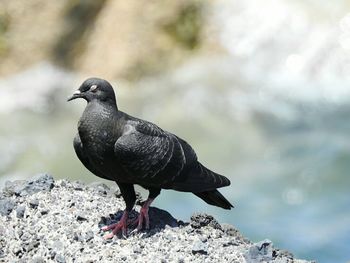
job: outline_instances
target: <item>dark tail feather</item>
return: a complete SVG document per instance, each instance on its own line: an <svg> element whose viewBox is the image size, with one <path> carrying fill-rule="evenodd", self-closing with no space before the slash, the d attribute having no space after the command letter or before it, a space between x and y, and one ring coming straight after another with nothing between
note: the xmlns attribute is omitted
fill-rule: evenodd
<svg viewBox="0 0 350 263"><path fill-rule="evenodd" d="M225 209L229 209L233 208L233 205L217 190L213 190L211 191L210 191L195 193L194 194L199 197L207 203L211 205L217 206Z"/></svg>

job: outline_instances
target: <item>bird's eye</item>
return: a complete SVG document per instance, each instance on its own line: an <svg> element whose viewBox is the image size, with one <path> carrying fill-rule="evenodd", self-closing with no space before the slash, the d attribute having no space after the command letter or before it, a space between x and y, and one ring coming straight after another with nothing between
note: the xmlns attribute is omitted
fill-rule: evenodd
<svg viewBox="0 0 350 263"><path fill-rule="evenodd" d="M91 93L92 92L96 92L98 87L97 85L92 85L90 88Z"/></svg>

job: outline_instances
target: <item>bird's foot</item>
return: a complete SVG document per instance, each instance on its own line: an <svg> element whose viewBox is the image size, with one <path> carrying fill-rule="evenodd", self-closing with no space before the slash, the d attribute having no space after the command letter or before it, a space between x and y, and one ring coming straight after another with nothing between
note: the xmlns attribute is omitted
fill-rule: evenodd
<svg viewBox="0 0 350 263"><path fill-rule="evenodd" d="M137 231L141 231L143 227L143 224L145 224L145 229L149 229L150 228L148 211L149 209L150 204L153 202L153 199L149 198L150 199L147 199L141 208L139 214L138 218L135 219L132 223L132 225L137 225L136 229L132 232Z"/></svg>
<svg viewBox="0 0 350 263"><path fill-rule="evenodd" d="M102 227L101 230L105 231L112 230L112 232L104 236L104 239L109 239L113 238L113 236L117 234L121 231L122 235L125 236L127 235L128 217L128 211L125 210L119 222L114 224Z"/></svg>

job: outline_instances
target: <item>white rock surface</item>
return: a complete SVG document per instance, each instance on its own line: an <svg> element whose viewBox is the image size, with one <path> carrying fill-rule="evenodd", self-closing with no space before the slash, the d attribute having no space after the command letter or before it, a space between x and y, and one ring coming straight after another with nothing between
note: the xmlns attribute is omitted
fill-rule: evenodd
<svg viewBox="0 0 350 263"><path fill-rule="evenodd" d="M101 226L117 221L121 215L124 203L117 188L111 189L103 184L95 183L90 185L64 180L54 181L50 175L39 175L28 181L17 181L7 183L0 195L0 262L150 262L307 262L302 260L295 260L291 253L274 248L272 242L267 239L254 244L244 237L232 226L224 224L220 225L212 216L203 214L194 214L189 224L177 220L165 211L155 208L150 208L151 229L146 232L130 234L127 238L115 237L111 240L104 240ZM135 210L140 209L140 199ZM137 212L133 212L131 216L137 216Z"/></svg>

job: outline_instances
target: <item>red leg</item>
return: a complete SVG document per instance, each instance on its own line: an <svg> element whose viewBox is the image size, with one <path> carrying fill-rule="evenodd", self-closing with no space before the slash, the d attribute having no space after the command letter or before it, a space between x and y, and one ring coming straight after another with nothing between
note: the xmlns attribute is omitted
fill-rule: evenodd
<svg viewBox="0 0 350 263"><path fill-rule="evenodd" d="M144 222L145 224L145 228L148 229L149 229L149 217L148 212L150 204L152 203L154 199L150 198L148 198L143 205L140 210L138 218L133 222L133 224L137 224L137 231L139 231L142 229L143 225Z"/></svg>
<svg viewBox="0 0 350 263"><path fill-rule="evenodd" d="M112 232L104 236L104 239L108 239L113 238L114 234L115 236L121 229L123 237L124 235L125 237L127 233L127 229L128 223L127 224L128 216L128 211L126 210L124 210L123 214L119 222L108 226L105 226L101 228L103 231L107 231L112 229Z"/></svg>

